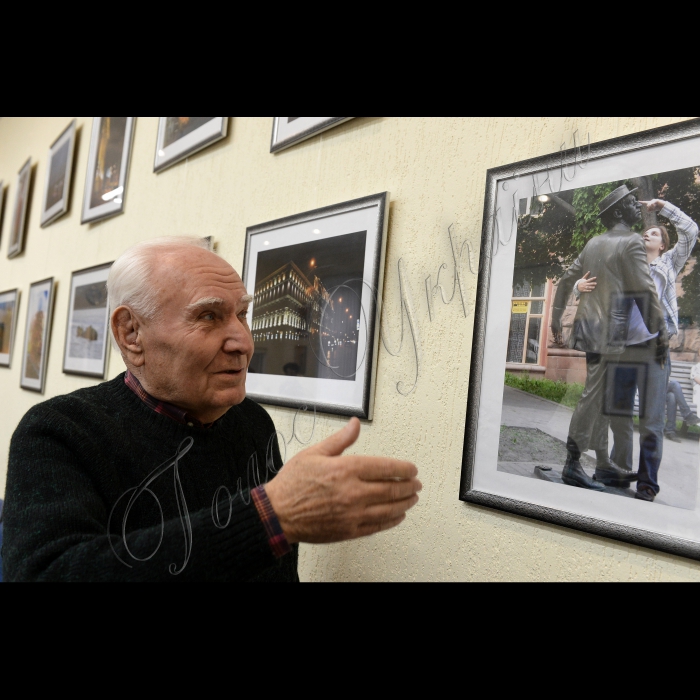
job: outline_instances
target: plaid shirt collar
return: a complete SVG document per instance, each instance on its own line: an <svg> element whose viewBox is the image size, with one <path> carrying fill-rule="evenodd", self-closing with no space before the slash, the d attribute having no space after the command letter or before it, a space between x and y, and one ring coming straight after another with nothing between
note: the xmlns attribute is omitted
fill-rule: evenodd
<svg viewBox="0 0 700 700"><path fill-rule="evenodd" d="M176 406L158 400L149 395L144 389L136 377L128 370L125 377L125 384L141 401L154 411L169 418L179 424L202 429L210 429L215 424L204 424L190 415L184 410Z"/></svg>

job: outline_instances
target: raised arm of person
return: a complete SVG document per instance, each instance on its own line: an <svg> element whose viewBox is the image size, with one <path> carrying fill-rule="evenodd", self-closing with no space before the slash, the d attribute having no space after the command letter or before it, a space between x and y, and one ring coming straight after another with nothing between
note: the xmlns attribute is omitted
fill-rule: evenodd
<svg viewBox="0 0 700 700"><path fill-rule="evenodd" d="M678 244L671 250L664 253L661 257L670 261L677 275L681 273L687 262L697 242L700 230L697 223L676 206L662 200L653 200L649 202L643 202L649 210L657 212L672 222L675 226L679 237Z"/></svg>

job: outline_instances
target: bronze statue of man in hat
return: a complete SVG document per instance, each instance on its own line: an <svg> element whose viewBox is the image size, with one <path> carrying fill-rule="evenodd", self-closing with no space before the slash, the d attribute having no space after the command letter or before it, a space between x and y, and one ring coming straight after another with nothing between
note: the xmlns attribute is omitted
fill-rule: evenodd
<svg viewBox="0 0 700 700"><path fill-rule="evenodd" d="M563 474L566 485L601 491L607 486L627 488L635 481L639 481L637 498L651 490L658 494L658 473L663 454L663 436L668 363L668 334L661 304L650 271L642 237L632 229L641 219L641 203L624 184L599 203L600 217L608 231L592 239L559 283L552 313L552 331L558 342L562 337L562 317L575 284L587 273L598 280L595 291L581 297L569 343L570 348L587 353L587 377L585 390L572 418L567 446L568 458ZM611 461L608 451L608 430L610 425L621 443L633 414L637 390L640 396L640 436L642 448L639 475ZM597 464L595 479L586 474L580 462L581 453L596 450Z"/></svg>

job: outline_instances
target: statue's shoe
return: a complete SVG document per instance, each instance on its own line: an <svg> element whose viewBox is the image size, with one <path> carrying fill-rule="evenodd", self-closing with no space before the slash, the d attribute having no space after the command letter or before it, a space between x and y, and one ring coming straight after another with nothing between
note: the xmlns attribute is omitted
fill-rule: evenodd
<svg viewBox="0 0 700 700"><path fill-rule="evenodd" d="M631 484L639 479L639 474L620 467L611 460L607 460L604 462L598 462L595 474L595 481L608 487L621 488L629 488Z"/></svg>
<svg viewBox="0 0 700 700"><path fill-rule="evenodd" d="M579 461L569 459L566 464L562 475L562 479L565 484L571 486L600 492L605 490L605 486L601 483L596 482L587 475Z"/></svg>

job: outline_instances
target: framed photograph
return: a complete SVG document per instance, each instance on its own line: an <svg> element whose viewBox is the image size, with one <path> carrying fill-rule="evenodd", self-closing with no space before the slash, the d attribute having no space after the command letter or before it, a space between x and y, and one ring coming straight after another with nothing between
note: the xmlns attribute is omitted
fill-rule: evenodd
<svg viewBox="0 0 700 700"><path fill-rule="evenodd" d="M160 117L154 171L159 172L183 160L197 152L226 137L228 129L229 117Z"/></svg>
<svg viewBox="0 0 700 700"><path fill-rule="evenodd" d="M73 273L72 277L64 354L63 373L105 379L107 360L110 343L110 331L107 286L107 280L112 263Z"/></svg>
<svg viewBox="0 0 700 700"><path fill-rule="evenodd" d="M135 122L136 117L94 117L93 123L82 217L83 224L101 220L122 213L124 209L124 205Z"/></svg>
<svg viewBox="0 0 700 700"><path fill-rule="evenodd" d="M0 242L2 238L2 229L4 221L4 216L5 194L5 185L4 181L0 180Z"/></svg>
<svg viewBox="0 0 700 700"><path fill-rule="evenodd" d="M700 215L700 118L680 124L489 171L487 190L461 491L461 500L630 543L700 560L700 418L700 248L697 244Z"/></svg>
<svg viewBox="0 0 700 700"><path fill-rule="evenodd" d="M16 289L0 293L0 367L10 368L12 359L19 308L20 292Z"/></svg>
<svg viewBox="0 0 700 700"><path fill-rule="evenodd" d="M248 228L243 279L254 300L249 313L249 322L255 343L255 354L250 367L247 381L248 395L259 403L297 408L308 407L319 412L372 419L380 322L378 291L382 289L390 195L385 193Z"/></svg>
<svg viewBox="0 0 700 700"><path fill-rule="evenodd" d="M46 370L50 340L53 312L55 284L53 278L31 285L28 302L27 323L25 333L22 361L21 388L44 394L46 378Z"/></svg>
<svg viewBox="0 0 700 700"><path fill-rule="evenodd" d="M54 143L50 148L41 217L41 226L46 227L68 212L76 137L76 120L74 120Z"/></svg>
<svg viewBox="0 0 700 700"><path fill-rule="evenodd" d="M354 118L354 117L274 117L271 152L274 153L290 147L313 136Z"/></svg>
<svg viewBox="0 0 700 700"><path fill-rule="evenodd" d="M25 235L31 183L32 171L31 159L29 159L22 168L19 173L17 179L17 192L12 217L8 255L10 259L15 258L23 252L25 243Z"/></svg>

